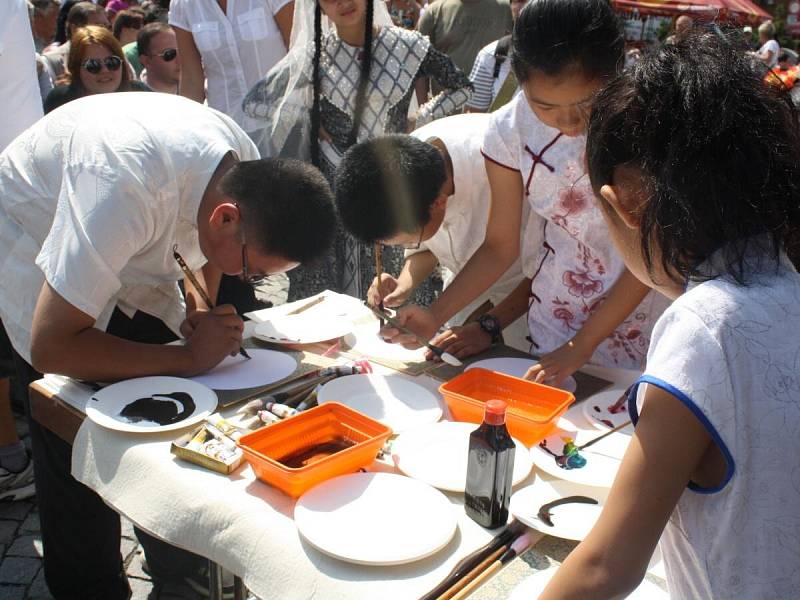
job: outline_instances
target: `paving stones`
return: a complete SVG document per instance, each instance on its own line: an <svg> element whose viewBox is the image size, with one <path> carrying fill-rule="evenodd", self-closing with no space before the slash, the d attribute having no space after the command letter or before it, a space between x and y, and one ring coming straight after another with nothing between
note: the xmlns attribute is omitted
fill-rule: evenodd
<svg viewBox="0 0 800 600"><path fill-rule="evenodd" d="M41 561L35 558L17 557L12 557L6 556L0 564L0 583L6 583L27 585L32 583L41 567Z"/></svg>
<svg viewBox="0 0 800 600"><path fill-rule="evenodd" d="M20 521L24 520L31 511L33 507L33 503L29 501L18 501L16 502L0 502L0 519L5 520L13 520Z"/></svg>
<svg viewBox="0 0 800 600"><path fill-rule="evenodd" d="M43 554L42 549L42 543L39 536L29 535L17 537L6 552L6 556L11 556L37 558L41 558Z"/></svg>
<svg viewBox="0 0 800 600"><path fill-rule="evenodd" d="M0 598L3 600L26 600L26 587L24 586L4 585L0 584Z"/></svg>
<svg viewBox="0 0 800 600"><path fill-rule="evenodd" d="M15 535L20 525L19 522L11 520L0 520L0 544L8 545L12 543Z"/></svg>

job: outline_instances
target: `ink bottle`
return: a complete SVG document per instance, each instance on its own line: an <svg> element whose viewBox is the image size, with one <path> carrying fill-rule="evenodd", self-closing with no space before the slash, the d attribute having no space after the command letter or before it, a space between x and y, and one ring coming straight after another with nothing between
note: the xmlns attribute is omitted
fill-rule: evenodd
<svg viewBox="0 0 800 600"><path fill-rule="evenodd" d="M515 444L508 432L505 423L507 404L500 400L491 400L485 403L484 420L480 427L470 434L467 477L465 489L465 509L468 516L483 527L492 529L507 523L515 450Z"/></svg>

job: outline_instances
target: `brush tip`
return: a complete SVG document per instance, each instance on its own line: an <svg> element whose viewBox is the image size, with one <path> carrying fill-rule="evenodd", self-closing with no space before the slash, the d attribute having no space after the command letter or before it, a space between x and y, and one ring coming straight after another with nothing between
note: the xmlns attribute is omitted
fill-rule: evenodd
<svg viewBox="0 0 800 600"><path fill-rule="evenodd" d="M446 363L452 366L457 367L463 366L463 363L457 358L453 355L447 352L443 352L441 355L441 359Z"/></svg>

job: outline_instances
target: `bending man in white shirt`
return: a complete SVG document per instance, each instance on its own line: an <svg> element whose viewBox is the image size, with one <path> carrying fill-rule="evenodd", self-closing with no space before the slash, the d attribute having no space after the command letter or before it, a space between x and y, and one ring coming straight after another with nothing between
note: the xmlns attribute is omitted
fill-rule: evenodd
<svg viewBox="0 0 800 600"><path fill-rule="evenodd" d="M417 130L411 135L392 135L361 143L347 153L337 172L336 183L336 203L344 226L357 238L367 243L378 242L406 247L405 262L398 278L384 272L380 282L374 281L368 293L370 303L376 305L382 300L385 306L396 307L405 303L418 285L439 265L445 267L445 287L463 267L484 239L489 217L490 199L489 184L481 151L482 141L491 115L465 114L440 119ZM500 336L499 320L493 315L485 316L491 305L496 307L524 280L519 258L487 291L452 318L451 325L460 325L472 316L478 319L470 326L482 331L487 346ZM527 351L527 327L524 320L516 316L504 332L505 343Z"/></svg>
<svg viewBox="0 0 800 600"><path fill-rule="evenodd" d="M332 239L335 219L330 189L319 171L297 161L259 160L257 150L241 128L228 117L177 95L120 93L82 98L53 112L16 138L0 156L0 313L12 343L20 382L27 383L45 371L98 382L150 375L188 376L206 371L241 347L243 323L230 305L208 310L188 284L185 308L177 285L183 274L172 253L176 249L192 271L201 272L210 297L214 299L222 272L249 280L287 270L324 252ZM56 598L126 598L129 590L119 552L119 519L95 494L70 477L71 447L30 419L48 587ZM155 338L139 330L142 318L163 321L162 332ZM180 332L187 338L186 345L147 344L122 337L161 341ZM148 563L154 572L158 567L148 554ZM96 118L114 112L114 120ZM114 335L105 331L110 320Z"/></svg>

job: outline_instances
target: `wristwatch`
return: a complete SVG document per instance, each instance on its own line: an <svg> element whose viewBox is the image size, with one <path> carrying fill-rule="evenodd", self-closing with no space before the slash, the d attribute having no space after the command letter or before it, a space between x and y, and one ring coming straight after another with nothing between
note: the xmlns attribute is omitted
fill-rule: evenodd
<svg viewBox="0 0 800 600"><path fill-rule="evenodd" d="M481 329L485 332L490 335L492 344L500 340L502 328L498 319L494 316L487 313L478 317L477 322Z"/></svg>

